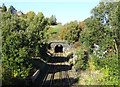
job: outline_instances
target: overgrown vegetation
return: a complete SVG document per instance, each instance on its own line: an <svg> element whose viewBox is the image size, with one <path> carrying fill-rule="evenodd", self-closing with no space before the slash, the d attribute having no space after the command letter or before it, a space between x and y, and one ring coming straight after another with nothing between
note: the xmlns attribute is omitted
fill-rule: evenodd
<svg viewBox="0 0 120 87"><path fill-rule="evenodd" d="M77 55L77 60L76 58L74 66L77 71L80 70L78 71L83 70L84 70L88 68L88 55L87 51L82 48L82 45L80 48L79 46L76 50L75 55Z"/></svg>
<svg viewBox="0 0 120 87"><path fill-rule="evenodd" d="M119 48L120 40L120 31L119 27L120 17L119 18L120 12L119 13L120 7L120 2L100 2L98 6L97 6L91 10L91 15L93 15L82 22L78 24L77 21L74 21L69 23L65 25L64 26L63 30L62 30L60 38L69 42L74 43L73 46L77 46L75 47L77 48L74 56L74 62L73 64L77 71L78 70L83 70L90 73L86 73L91 76L88 78L92 78L86 83L90 85L92 84L93 85L118 85L118 79L119 77L118 72L119 74L118 58L119 52L118 54L120 47ZM94 75L96 71L99 71L94 79L95 80L91 79L94 78L90 75ZM79 46L75 45L79 40L81 44L82 43L83 44ZM93 81L95 81L95 83L92 82ZM86 81L88 79L87 77Z"/></svg>
<svg viewBox="0 0 120 87"><path fill-rule="evenodd" d="M41 52L45 52L46 51L44 47L44 49L42 49L43 48L47 40L47 35L46 33L49 26L48 27L48 23L44 16L41 12L36 15L30 14L29 13L26 19L25 19L16 15L12 14L9 12L5 12L3 13L2 14L2 25L0 29L1 31L2 29L2 62L3 74L2 78L3 82L3 85L11 85L16 84L14 80L15 79L22 79L24 80L28 75L29 77L30 70L33 69L32 63L31 61L32 57L41 56L42 53Z"/></svg>
<svg viewBox="0 0 120 87"><path fill-rule="evenodd" d="M36 15L33 11L31 11L26 14L21 15L23 16L19 16L16 14L16 10L12 5L6 13L7 8L3 5L2 7L3 8L3 12L0 16L2 16L2 23L0 20L0 33L2 30L2 57L3 75L2 80L3 78L3 84L5 84L10 85L14 83L13 79L17 78L20 79L24 79L29 75L30 71L33 67L32 62L34 61L31 62L32 57L36 57L45 56L46 47L46 43L48 39L50 36L49 40L59 40L57 39L66 40L72 43L76 50L76 51L73 57L77 57L76 58L73 64L73 65L78 72L83 71L86 75L87 73L88 78L84 77L83 73L78 76L80 77L79 82L80 86L82 82L81 78L84 78L84 85L118 85L119 76L118 74L120 69L118 64L118 60L120 45L119 47L120 41L120 15L120 2L100 2L98 6L97 6L91 10L91 15L93 15L82 22L72 21L69 23L63 26L61 24L56 25L57 23L56 21L56 17L52 15L50 18L45 18L44 16L41 12ZM57 26L54 26L48 27L51 25L55 25Z"/></svg>
<svg viewBox="0 0 120 87"><path fill-rule="evenodd" d="M120 2L100 2L98 7L93 8L91 12L92 16L84 21L84 23L85 29L81 32L80 36L80 40L86 48L91 56L92 60L90 64L92 64L94 66L95 70L100 70L100 73L101 71L103 75L99 77L95 77L97 78L95 86L96 84L103 85L118 85L118 80L119 76L118 75L119 71L118 60L118 52L120 40L120 31L119 27L120 17L117 15L120 15L119 11L120 9ZM97 50L95 47L96 45L98 48Z"/></svg>
<svg viewBox="0 0 120 87"><path fill-rule="evenodd" d="M67 40L69 42L74 43L79 40L80 34L81 30L82 32L83 27L81 27L81 23L78 24L77 21L71 21L71 22L65 25L61 33L60 38L60 39L65 40Z"/></svg>

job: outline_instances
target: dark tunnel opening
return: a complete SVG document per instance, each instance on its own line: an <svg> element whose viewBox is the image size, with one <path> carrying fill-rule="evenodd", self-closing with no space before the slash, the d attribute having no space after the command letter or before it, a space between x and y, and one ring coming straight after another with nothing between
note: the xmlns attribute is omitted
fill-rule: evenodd
<svg viewBox="0 0 120 87"><path fill-rule="evenodd" d="M48 48L50 51L51 47L51 44L48 44Z"/></svg>
<svg viewBox="0 0 120 87"><path fill-rule="evenodd" d="M61 45L57 45L55 48L55 53L57 53L61 52L62 54L63 50L63 46Z"/></svg>

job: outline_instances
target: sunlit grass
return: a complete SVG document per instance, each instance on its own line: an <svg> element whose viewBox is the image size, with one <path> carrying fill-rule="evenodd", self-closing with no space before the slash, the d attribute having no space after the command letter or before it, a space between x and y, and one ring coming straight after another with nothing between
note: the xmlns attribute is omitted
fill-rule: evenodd
<svg viewBox="0 0 120 87"><path fill-rule="evenodd" d="M58 40L60 36L61 32L61 31L63 28L64 27L60 24L52 26L51 25L48 31L49 35L50 33L49 40L56 40L57 39Z"/></svg>

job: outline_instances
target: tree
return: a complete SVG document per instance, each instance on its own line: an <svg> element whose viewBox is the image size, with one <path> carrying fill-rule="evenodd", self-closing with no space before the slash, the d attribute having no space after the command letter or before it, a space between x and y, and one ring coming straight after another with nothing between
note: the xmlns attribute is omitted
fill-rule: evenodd
<svg viewBox="0 0 120 87"><path fill-rule="evenodd" d="M33 18L31 22L27 22L29 23L29 25L27 29L28 35L30 39L28 40L30 41L29 44L33 46L33 47L37 49L33 50L33 54L36 54L37 57L39 55L40 57L40 55L39 51L42 51L40 50L39 50L41 46L43 45L41 44L45 44L47 39L47 34L46 33L48 28L48 24L43 14L44 13L39 12L41 13L39 13L33 17L32 15ZM29 20L29 15L28 18Z"/></svg>
<svg viewBox="0 0 120 87"><path fill-rule="evenodd" d="M17 10L11 5L9 9L8 8L8 12L12 14L16 14L17 12Z"/></svg>
<svg viewBox="0 0 120 87"><path fill-rule="evenodd" d="M80 37L83 41L83 45L84 44L91 55L95 55L93 56L94 60L94 64L96 67L96 69L105 69L108 73L109 71L108 75L103 78L106 84L109 83L113 85L118 84L118 55L118 50L117 52L118 46L118 35L120 34L119 25L119 18L118 14L119 14L118 10L119 4L120 2L100 2L98 6L92 9L91 12L92 16L91 17L86 19L84 22L85 29L81 32ZM99 47L99 50L94 50L94 46L96 43ZM99 52L96 56L93 52L93 51ZM107 51L107 53L103 55L104 50L105 51ZM110 80L108 79L113 78ZM101 56L103 57L100 57Z"/></svg>
<svg viewBox="0 0 120 87"><path fill-rule="evenodd" d="M30 17L30 16L34 16L37 15L33 11L30 11L25 14L25 18L30 18L33 19L33 17ZM29 17L28 17L29 16Z"/></svg>
<svg viewBox="0 0 120 87"><path fill-rule="evenodd" d="M2 20L2 27L1 25L2 33L2 59L3 75L3 81L4 85L7 84L7 85L11 85L13 83L9 83L12 82L12 78L25 78L27 77L29 72L31 68L30 59L29 52L28 48L26 48L28 44L27 41L27 35L25 34L26 22L22 19L18 17L17 17L14 15L7 13L3 13Z"/></svg>
<svg viewBox="0 0 120 87"><path fill-rule="evenodd" d="M56 15L52 15L49 20L51 25L56 25L58 23L56 22L57 20L55 16Z"/></svg>
<svg viewBox="0 0 120 87"><path fill-rule="evenodd" d="M63 33L62 37L64 40L67 40L69 42L73 43L79 40L79 37L80 37L80 32L82 31L82 27L80 26L80 24L77 23L77 21L71 21L71 22L65 25L63 32L61 34ZM63 32L64 32L64 33Z"/></svg>
<svg viewBox="0 0 120 87"><path fill-rule="evenodd" d="M65 28L65 24L61 32L60 37L61 41L63 38L63 36L65 32L66 26Z"/></svg>
<svg viewBox="0 0 120 87"><path fill-rule="evenodd" d="M50 18L46 17L46 19L50 26Z"/></svg>
<svg viewBox="0 0 120 87"><path fill-rule="evenodd" d="M32 21L33 23L34 18L36 15L33 11L29 11L29 12L25 14L25 18L27 19L28 26Z"/></svg>
<svg viewBox="0 0 120 87"><path fill-rule="evenodd" d="M7 11L7 8L4 4L4 2L2 6L2 11L5 12Z"/></svg>
<svg viewBox="0 0 120 87"><path fill-rule="evenodd" d="M29 76L30 71L32 68L32 63L30 62L32 58L33 57L37 56L41 56L42 52L45 52L45 49L43 49L44 45L45 45L47 40L47 36L46 32L48 28L48 24L44 17L45 16L41 13L37 14L39 15L32 16L33 18L34 19L30 21L23 18L19 17L15 15L13 15L8 12L2 14L2 25L0 29L2 30L2 59L3 77L3 84L5 85L9 85L14 84L16 83L12 80L16 78L19 79L24 79L28 76ZM29 19L29 15L28 18L26 19ZM44 50L41 50L42 49Z"/></svg>

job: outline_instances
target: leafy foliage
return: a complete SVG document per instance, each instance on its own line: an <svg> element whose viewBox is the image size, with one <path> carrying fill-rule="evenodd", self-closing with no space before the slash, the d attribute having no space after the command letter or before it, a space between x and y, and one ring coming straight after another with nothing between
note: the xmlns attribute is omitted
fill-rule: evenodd
<svg viewBox="0 0 120 87"><path fill-rule="evenodd" d="M8 8L8 12L12 14L16 14L17 12L17 10L11 5L9 9Z"/></svg>
<svg viewBox="0 0 120 87"><path fill-rule="evenodd" d="M56 15L52 15L49 19L48 21L49 21L51 25L56 25L57 24L57 20L55 16Z"/></svg>
<svg viewBox="0 0 120 87"><path fill-rule="evenodd" d="M29 21L32 21L34 16L35 16L35 13L32 11L30 11L25 14L25 18L27 18L32 19Z"/></svg>
<svg viewBox="0 0 120 87"><path fill-rule="evenodd" d="M4 6L4 2L2 6L2 11L5 12L7 11L7 9L5 5Z"/></svg>
<svg viewBox="0 0 120 87"><path fill-rule="evenodd" d="M22 79L26 78L29 74L31 69L32 69L32 65L30 61L33 56L40 56L41 52L40 54L41 50L39 50L43 47L47 40L47 36L46 33L48 26L47 22L42 13L40 13L37 15L32 15L33 21L28 15L27 19L24 19L15 15L13 15L8 12L4 13L3 12L2 20L2 24L1 28L2 32L2 56L3 74L3 83L8 85L13 84L12 82L12 78L22 78ZM43 49L42 51L44 51Z"/></svg>
<svg viewBox="0 0 120 87"><path fill-rule="evenodd" d="M119 4L120 2L100 2L98 6L92 9L91 13L92 15L91 17L86 19L84 22L85 29L81 32L80 37L80 41L85 45L89 52L89 53L93 53L94 48L94 44L97 44L99 47L99 51L100 53L96 55L94 54L92 54L93 58L94 62L93 60L96 69L102 69L107 71L107 77L104 71L103 72L105 76L101 79L104 79L103 82L98 83L101 84L107 85L108 83L113 85L118 84L118 56L119 36L120 32L119 27L119 18L118 14L119 14L118 10ZM106 51L108 52L104 55L104 58L100 59L97 55L101 56L105 50ZM111 81L108 81L109 80Z"/></svg>
<svg viewBox="0 0 120 87"><path fill-rule="evenodd" d="M61 32L60 37L61 41L63 38L63 36L65 32L66 26L65 28L65 24Z"/></svg>
<svg viewBox="0 0 120 87"><path fill-rule="evenodd" d="M79 40L80 34L81 30L82 32L82 27L76 22L78 21L73 21L69 23L65 25L65 26L62 31L61 36L61 38L68 41L69 42L73 43Z"/></svg>
<svg viewBox="0 0 120 87"><path fill-rule="evenodd" d="M76 70L85 70L87 68L88 64L88 55L87 51L85 51L82 47L82 46L78 48L77 49L77 50L75 54L77 55L77 59L76 62L74 66L75 66Z"/></svg>
<svg viewBox="0 0 120 87"><path fill-rule="evenodd" d="M75 48L82 46L80 45L82 44L78 41L79 42L75 42L72 46Z"/></svg>

